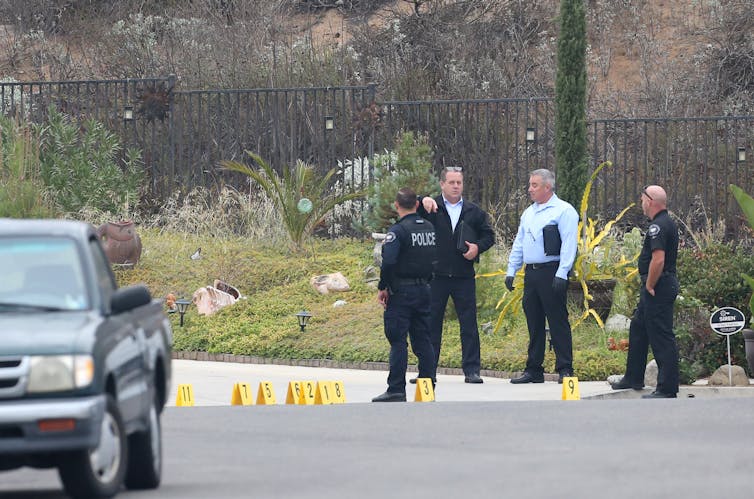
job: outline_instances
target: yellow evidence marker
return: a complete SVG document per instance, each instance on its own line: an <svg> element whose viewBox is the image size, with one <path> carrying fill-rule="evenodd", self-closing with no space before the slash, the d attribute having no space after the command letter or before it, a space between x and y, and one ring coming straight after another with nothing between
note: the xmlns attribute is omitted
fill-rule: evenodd
<svg viewBox="0 0 754 499"><path fill-rule="evenodd" d="M253 405L254 401L249 383L240 382L234 384L232 394L231 401L231 405Z"/></svg>
<svg viewBox="0 0 754 499"><path fill-rule="evenodd" d="M303 381L290 381L288 386L285 404L298 404L301 396Z"/></svg>
<svg viewBox="0 0 754 499"><path fill-rule="evenodd" d="M345 394L344 385L342 381L332 381L333 389L333 403L337 404L341 404L346 402Z"/></svg>
<svg viewBox="0 0 754 499"><path fill-rule="evenodd" d="M580 400L580 395L577 377L564 377L562 385L562 400Z"/></svg>
<svg viewBox="0 0 754 499"><path fill-rule="evenodd" d="M275 395L273 388L272 383L267 381L263 381L259 383L257 399L256 401L257 405L272 405L276 404L276 400Z"/></svg>
<svg viewBox="0 0 754 499"><path fill-rule="evenodd" d="M311 405L315 403L315 391L316 385L314 381L301 381L301 391L300 396L298 402L301 405Z"/></svg>
<svg viewBox="0 0 754 499"><path fill-rule="evenodd" d="M430 378L418 378L416 384L415 396L414 401L417 402L426 402L435 401L434 387Z"/></svg>
<svg viewBox="0 0 754 499"><path fill-rule="evenodd" d="M179 384L177 388L176 406L180 407L183 406L194 406L194 402L193 389L191 384Z"/></svg>
<svg viewBox="0 0 754 499"><path fill-rule="evenodd" d="M315 399L314 403L318 405L327 405L335 403L333 399L334 392L333 381L318 381L316 386L315 393Z"/></svg>

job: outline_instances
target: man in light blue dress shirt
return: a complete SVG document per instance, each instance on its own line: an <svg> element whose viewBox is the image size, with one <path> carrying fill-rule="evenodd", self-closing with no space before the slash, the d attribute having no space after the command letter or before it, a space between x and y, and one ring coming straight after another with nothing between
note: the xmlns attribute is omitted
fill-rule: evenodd
<svg viewBox="0 0 754 499"><path fill-rule="evenodd" d="M568 275L574 263L577 250L578 215L573 206L561 199L554 193L555 175L547 169L538 169L530 173L528 192L533 202L522 214L518 231L510 253L506 275L506 287L512 291L515 273L525 264L523 305L529 332L529 342L526 368L523 375L510 381L515 384L544 382L543 364L545 354L546 328L545 319L549 325L552 342L556 357L555 369L559 375L559 383L565 377L573 375L572 335L568 318L567 301Z"/></svg>

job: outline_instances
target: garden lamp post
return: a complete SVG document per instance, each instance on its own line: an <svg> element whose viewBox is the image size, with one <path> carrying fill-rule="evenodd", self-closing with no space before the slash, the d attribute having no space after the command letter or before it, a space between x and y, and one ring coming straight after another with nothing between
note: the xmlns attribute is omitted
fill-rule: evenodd
<svg viewBox="0 0 754 499"><path fill-rule="evenodd" d="M746 160L746 148L744 147L738 147L737 150L737 161L740 162L745 162Z"/></svg>
<svg viewBox="0 0 754 499"><path fill-rule="evenodd" d="M180 298L182 299L176 300L175 305L177 306L177 310L180 316L180 326L183 327L184 321L184 316L188 308L191 303L192 302L184 298Z"/></svg>
<svg viewBox="0 0 754 499"><path fill-rule="evenodd" d="M326 131L330 131L334 130L335 125L334 121L334 117L330 116L325 116L324 121L325 129Z"/></svg>
<svg viewBox="0 0 754 499"><path fill-rule="evenodd" d="M127 122L133 121L134 117L133 111L133 106L129 105L124 106L123 115L123 120Z"/></svg>
<svg viewBox="0 0 754 499"><path fill-rule="evenodd" d="M305 310L303 310L295 314L298 320L298 323L300 327L302 332L304 331L307 324L312 315L311 313Z"/></svg>

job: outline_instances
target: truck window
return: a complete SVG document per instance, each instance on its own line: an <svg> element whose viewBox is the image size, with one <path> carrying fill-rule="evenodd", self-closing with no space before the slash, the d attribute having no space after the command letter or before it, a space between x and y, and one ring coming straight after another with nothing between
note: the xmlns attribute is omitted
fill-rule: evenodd
<svg viewBox="0 0 754 499"><path fill-rule="evenodd" d="M8 237L0 238L0 273L3 277L4 286L0 291L0 304L8 304L32 307L42 307L63 310L83 310L89 308L90 304L83 278L82 263L74 240L62 237Z"/></svg>

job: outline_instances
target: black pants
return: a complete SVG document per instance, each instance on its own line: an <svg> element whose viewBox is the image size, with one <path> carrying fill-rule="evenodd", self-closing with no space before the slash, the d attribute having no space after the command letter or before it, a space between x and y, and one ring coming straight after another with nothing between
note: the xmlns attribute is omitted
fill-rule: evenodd
<svg viewBox="0 0 754 499"><path fill-rule="evenodd" d="M465 374L480 374L480 344L477 321L477 313L475 283L474 277L467 278L436 276L431 283L432 304L431 315L431 339L435 355L435 364L439 363L439 359L441 347L444 316L449 297L452 297L456 312L459 320L462 355L462 369Z"/></svg>
<svg viewBox="0 0 754 499"><path fill-rule="evenodd" d="M427 284L399 286L389 298L386 309L383 316L385 335L391 346L389 358L390 369L388 377L388 392L405 393L406 375L408 359L407 334L410 339L413 352L418 358L419 377L435 379L436 375L436 365L429 333L430 321L430 288Z"/></svg>
<svg viewBox="0 0 754 499"><path fill-rule="evenodd" d="M650 295L642 284L640 299L631 321L629 333L629 347L625 379L636 385L643 385L649 345L651 346L658 368L657 391L667 394L677 394L679 387L679 362L678 349L673 329L673 305L679 291L679 285L676 275L668 274L660 278L655 287L655 296Z"/></svg>
<svg viewBox="0 0 754 499"><path fill-rule="evenodd" d="M524 283L523 308L526 316L529 334L529 341L526 371L538 375L543 373L543 366L546 344L545 318L549 325L551 338L556 357L555 371L559 372L563 370L573 370L572 363L572 337L567 308L567 289L557 294L552 288L553 279L557 270L557 265L553 265L534 269L526 268Z"/></svg>

